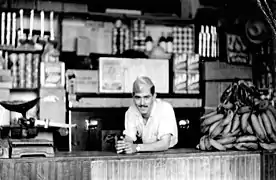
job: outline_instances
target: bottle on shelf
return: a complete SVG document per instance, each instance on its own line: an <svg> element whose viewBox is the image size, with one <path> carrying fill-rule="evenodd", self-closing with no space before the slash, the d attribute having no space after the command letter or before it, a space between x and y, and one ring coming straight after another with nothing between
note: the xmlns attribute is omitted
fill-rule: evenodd
<svg viewBox="0 0 276 180"><path fill-rule="evenodd" d="M161 37L159 39L158 45L164 49L165 52L166 48L166 40L164 32L162 32Z"/></svg>
<svg viewBox="0 0 276 180"><path fill-rule="evenodd" d="M153 46L153 40L149 31L148 30L147 35L145 41L146 51L148 52L152 50Z"/></svg>
<svg viewBox="0 0 276 180"><path fill-rule="evenodd" d="M215 41L216 37L215 30L214 28L216 27L212 26L211 27L210 31L211 37L211 57L216 57L215 53L216 49L216 39Z"/></svg>
<svg viewBox="0 0 276 180"><path fill-rule="evenodd" d="M205 47L206 49L205 44L205 38L206 40L205 35L204 27L205 26L201 25L201 29L199 33L199 42L198 49L199 47L198 51L199 55L204 57L205 55Z"/></svg>
<svg viewBox="0 0 276 180"><path fill-rule="evenodd" d="M210 57L210 42L211 38L210 40L211 36L209 31L209 27L208 24L205 28L206 38L206 56L209 57Z"/></svg>
<svg viewBox="0 0 276 180"><path fill-rule="evenodd" d="M166 52L168 53L172 53L173 51L173 37L171 32L169 32L167 36L166 45Z"/></svg>

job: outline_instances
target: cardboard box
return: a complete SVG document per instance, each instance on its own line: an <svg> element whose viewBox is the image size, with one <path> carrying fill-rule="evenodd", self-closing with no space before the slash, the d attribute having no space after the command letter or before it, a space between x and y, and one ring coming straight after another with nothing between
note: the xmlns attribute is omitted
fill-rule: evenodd
<svg viewBox="0 0 276 180"><path fill-rule="evenodd" d="M39 103L40 110L39 113L39 117L41 120L48 119L51 121L57 122L60 123L65 123L66 119L66 103L65 90L61 88L41 88L39 93L41 98L41 99Z"/></svg>
<svg viewBox="0 0 276 180"><path fill-rule="evenodd" d="M72 19L64 19L62 23L62 51L77 51L76 46L76 41L77 37L83 37L89 39L90 45L88 48L89 53L111 54L112 50L112 30L113 26L114 26L112 22L104 22L100 21L84 20L74 19L70 18Z"/></svg>
<svg viewBox="0 0 276 180"><path fill-rule="evenodd" d="M204 62L204 80L208 81L209 80L221 80L221 81L225 80L229 80L237 78L244 79L252 79L253 77L252 67L251 66L237 65L233 65L223 62L215 61L217 62Z"/></svg>
<svg viewBox="0 0 276 180"><path fill-rule="evenodd" d="M188 71L199 71L199 66L200 58L198 54L187 54L188 58L187 59L187 65Z"/></svg>
<svg viewBox="0 0 276 180"><path fill-rule="evenodd" d="M72 69L68 69L66 72L66 89L69 94L80 93L96 93L98 92L99 84L98 71L96 70L82 70Z"/></svg>
<svg viewBox="0 0 276 180"><path fill-rule="evenodd" d="M200 76L199 72L188 72L187 82L188 92L190 94L199 94L200 92Z"/></svg>
<svg viewBox="0 0 276 180"><path fill-rule="evenodd" d="M210 107L217 107L220 102L220 98L222 94L229 85L231 85L231 82L206 82L205 85L205 106Z"/></svg>
<svg viewBox="0 0 276 180"><path fill-rule="evenodd" d="M65 64L62 62L41 62L40 69L40 79L41 87L54 88L64 87L65 83Z"/></svg>
<svg viewBox="0 0 276 180"><path fill-rule="evenodd" d="M181 71L198 71L199 69L199 62L200 58L198 54L187 53L183 53L181 54L177 54L174 56L173 63L173 70L174 72Z"/></svg>
<svg viewBox="0 0 276 180"><path fill-rule="evenodd" d="M10 88L8 89L12 88L12 80L11 71L9 70L5 70L1 69L0 72L0 88Z"/></svg>
<svg viewBox="0 0 276 180"><path fill-rule="evenodd" d="M181 71L187 71L187 67L188 63L187 54L175 54L174 58L173 59L173 70L174 72Z"/></svg>
<svg viewBox="0 0 276 180"><path fill-rule="evenodd" d="M181 72L176 72L174 73L173 86L173 92L175 93L186 94L188 91L187 83L188 79L187 71L183 71Z"/></svg>

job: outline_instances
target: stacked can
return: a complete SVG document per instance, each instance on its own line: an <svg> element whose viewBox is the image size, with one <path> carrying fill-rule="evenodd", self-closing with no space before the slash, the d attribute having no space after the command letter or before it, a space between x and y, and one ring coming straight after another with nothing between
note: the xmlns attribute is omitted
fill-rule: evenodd
<svg viewBox="0 0 276 180"><path fill-rule="evenodd" d="M125 36L124 41L124 49L126 50L130 49L130 32L128 28L126 27L124 27Z"/></svg>
<svg viewBox="0 0 276 180"><path fill-rule="evenodd" d="M136 20L132 21L131 31L132 37L132 43L131 45L132 49L137 50L144 51L145 49L145 42L146 36L145 21L143 20Z"/></svg>
<svg viewBox="0 0 276 180"><path fill-rule="evenodd" d="M37 88L39 83L39 72L40 56L39 54L35 54L33 55L32 68L32 86L33 88Z"/></svg>
<svg viewBox="0 0 276 180"><path fill-rule="evenodd" d="M122 54L125 50L129 49L129 32L128 28L124 25L122 24L121 20L117 20L113 29L112 30L112 54L117 54L115 55Z"/></svg>
<svg viewBox="0 0 276 180"><path fill-rule="evenodd" d="M19 62L18 60L19 66L18 65L19 80L19 87L21 88L25 88L26 79L25 72L26 57L24 53L20 53L18 56L19 60L18 58Z"/></svg>
<svg viewBox="0 0 276 180"><path fill-rule="evenodd" d="M12 65L11 66L12 83L12 87L15 88L19 87L18 86L19 81L18 72L18 57L16 53L13 53L9 55L10 61Z"/></svg>
<svg viewBox="0 0 276 180"><path fill-rule="evenodd" d="M25 72L26 74L25 73L26 80L25 78L26 82L26 88L32 88L32 75L33 77L32 73L33 69L32 68L32 53L28 53L27 55L26 53L26 60L25 67L26 65L25 70L26 70Z"/></svg>

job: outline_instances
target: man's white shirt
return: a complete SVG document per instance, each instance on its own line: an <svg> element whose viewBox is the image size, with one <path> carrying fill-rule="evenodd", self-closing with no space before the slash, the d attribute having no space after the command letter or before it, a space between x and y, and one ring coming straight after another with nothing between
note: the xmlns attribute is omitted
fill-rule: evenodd
<svg viewBox="0 0 276 180"><path fill-rule="evenodd" d="M158 99L156 99L153 104L153 107L149 118L146 124L145 124L142 116L135 105L133 104L129 107L125 114L125 129L124 134L132 138L133 141L136 141L137 139L136 135L142 138L143 143L147 144L148 143L152 143L160 140L162 136L167 134L171 134L170 148L176 145L178 141L178 132L175 115L173 108L168 102Z"/></svg>

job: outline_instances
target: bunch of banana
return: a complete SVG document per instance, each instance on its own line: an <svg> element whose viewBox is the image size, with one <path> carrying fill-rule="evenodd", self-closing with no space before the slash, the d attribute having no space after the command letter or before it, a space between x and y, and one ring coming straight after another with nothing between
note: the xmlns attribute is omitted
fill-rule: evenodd
<svg viewBox="0 0 276 180"><path fill-rule="evenodd" d="M273 106L269 104L264 106L264 103L258 103L256 107L248 106L244 106L237 108L224 109L224 111L214 111L201 117L201 133L203 134L197 147L201 150L221 150L221 151L229 149L244 150L256 150L262 148L268 150L276 150L276 110Z"/></svg>
<svg viewBox="0 0 276 180"><path fill-rule="evenodd" d="M259 141L259 145L264 149L269 150L276 150L276 144L275 146L276 140L276 109L271 105L269 104L265 107L267 108L263 108L259 109L259 111L255 113L252 113L251 118L251 122L253 130Z"/></svg>
<svg viewBox="0 0 276 180"><path fill-rule="evenodd" d="M201 150L225 150L229 149L244 150L255 150L261 148L271 151L276 149L276 110L269 101L262 98L261 95L251 82L246 82L242 80L239 80L234 82L223 92L218 106L215 111L209 113L201 117L200 128L202 136L198 145L197 148Z"/></svg>
<svg viewBox="0 0 276 180"><path fill-rule="evenodd" d="M234 123L233 118L234 120L235 113L233 110L229 109L228 108L226 112L221 112L217 111L209 113L208 115L204 116L203 117L201 124L201 131L204 135L202 136L198 145L198 149L205 150L215 150L213 149L221 150L225 150L229 148L232 148L227 144L230 144L234 142L236 138L235 135L239 134L238 124L234 124L237 131L230 132L233 130Z"/></svg>

